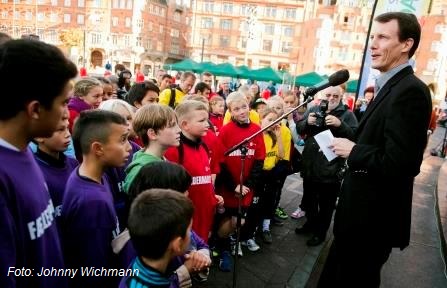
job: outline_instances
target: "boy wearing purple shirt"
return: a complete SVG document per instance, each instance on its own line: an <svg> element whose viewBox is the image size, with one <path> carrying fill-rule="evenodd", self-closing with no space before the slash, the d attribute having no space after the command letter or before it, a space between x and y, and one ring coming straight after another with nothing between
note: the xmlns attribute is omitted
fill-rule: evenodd
<svg viewBox="0 0 447 288"><path fill-rule="evenodd" d="M115 211L111 189L104 173L107 168L124 166L127 161L131 147L128 141L129 129L124 118L117 113L101 110L82 111L73 129L73 141L76 150L82 153L83 160L79 167L73 171L68 180L62 204L61 226L65 261L68 268L78 269L79 273L69 282L71 287L116 287L119 278L111 276L102 277L81 275L82 267L91 267L107 269L119 268L111 247L112 240L120 233L118 219Z"/></svg>
<svg viewBox="0 0 447 288"><path fill-rule="evenodd" d="M0 287L66 287L66 277L45 276L41 274L42 270L54 268L59 269L64 267L58 233L54 220L54 207L47 188L44 177L28 147L29 142L36 137L50 137L56 129L66 108L69 92L69 80L77 75L76 66L66 58L58 48L35 40L10 40L0 46L0 85L2 89L2 105L0 105L0 280ZM19 76L24 67L37 67L38 73L26 79L26 83Z"/></svg>
<svg viewBox="0 0 447 288"><path fill-rule="evenodd" d="M65 156L64 152L70 144L71 140L70 133L68 129L69 122L68 119L68 112L67 110L56 130L51 137L47 138L40 137L35 139L37 143L37 149L34 156L45 178L48 188L55 210L55 216L59 222L58 218L60 215L63 195L67 181L72 171L78 166L78 162L76 159Z"/></svg>

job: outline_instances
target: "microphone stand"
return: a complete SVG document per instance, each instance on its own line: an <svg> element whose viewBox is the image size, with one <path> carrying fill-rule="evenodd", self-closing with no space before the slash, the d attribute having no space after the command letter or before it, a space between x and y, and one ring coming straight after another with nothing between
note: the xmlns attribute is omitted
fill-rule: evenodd
<svg viewBox="0 0 447 288"><path fill-rule="evenodd" d="M240 181L239 187L238 204L236 227L236 237L234 258L233 275L233 283L232 287L236 288L237 278L238 249L239 249L242 212L241 202L244 180L244 173L246 156L248 151L247 144L253 139L267 130L271 127L277 124L289 115L313 100L313 95L319 91L313 88L309 88L304 92L304 96L307 96L306 100L301 104L294 108L288 112L280 116L274 121L267 126L261 129L252 135L246 138L226 151L223 155L227 156L236 150L240 150L241 154L241 170L239 179Z"/></svg>

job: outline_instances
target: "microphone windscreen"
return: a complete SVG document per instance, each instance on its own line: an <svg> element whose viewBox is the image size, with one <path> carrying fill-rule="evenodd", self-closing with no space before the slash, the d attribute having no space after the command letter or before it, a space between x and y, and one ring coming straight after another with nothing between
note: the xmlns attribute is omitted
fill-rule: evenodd
<svg viewBox="0 0 447 288"><path fill-rule="evenodd" d="M349 80L350 75L348 70L344 69L339 71L338 71L329 76L329 77L328 81L331 86L336 86L340 85L344 83Z"/></svg>

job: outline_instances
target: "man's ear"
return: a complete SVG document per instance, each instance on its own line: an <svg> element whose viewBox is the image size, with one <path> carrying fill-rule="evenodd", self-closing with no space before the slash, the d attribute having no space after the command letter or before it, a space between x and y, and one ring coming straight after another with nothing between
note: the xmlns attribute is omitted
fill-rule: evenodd
<svg viewBox="0 0 447 288"><path fill-rule="evenodd" d="M179 236L170 241L170 245L169 245L174 255L180 255L184 254L184 241L186 240Z"/></svg>
<svg viewBox="0 0 447 288"><path fill-rule="evenodd" d="M414 43L414 39L410 38L406 39L403 43L404 46L403 47L402 52L409 52L409 50L413 47Z"/></svg>
<svg viewBox="0 0 447 288"><path fill-rule="evenodd" d="M91 151L97 156L103 156L104 154L103 146L102 143L98 142L99 141L94 141L90 146Z"/></svg>
<svg viewBox="0 0 447 288"><path fill-rule="evenodd" d="M35 144L40 144L44 143L45 138L39 137L35 138L34 137L34 141L38 143Z"/></svg>
<svg viewBox="0 0 447 288"><path fill-rule="evenodd" d="M34 119L32 120L37 120L40 118L40 114L42 107L39 101L35 100L30 102L26 105L26 112L29 118Z"/></svg>

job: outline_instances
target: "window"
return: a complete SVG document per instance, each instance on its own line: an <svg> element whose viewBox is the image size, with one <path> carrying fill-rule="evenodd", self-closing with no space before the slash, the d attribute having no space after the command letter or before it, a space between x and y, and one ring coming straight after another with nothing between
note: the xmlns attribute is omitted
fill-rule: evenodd
<svg viewBox="0 0 447 288"><path fill-rule="evenodd" d="M173 37L174 37L178 38L180 33L179 34L179 30L177 29L171 29L171 34L169 34Z"/></svg>
<svg viewBox="0 0 447 288"><path fill-rule="evenodd" d="M58 18L56 13L52 12L50 14L50 22L53 22L51 23L57 22L57 18Z"/></svg>
<svg viewBox="0 0 447 288"><path fill-rule="evenodd" d="M20 19L20 12L18 11L14 11L14 19Z"/></svg>
<svg viewBox="0 0 447 288"><path fill-rule="evenodd" d="M231 30L232 26L232 20L228 19L222 19L220 23L220 28L224 30Z"/></svg>
<svg viewBox="0 0 447 288"><path fill-rule="evenodd" d="M164 31L164 26L160 25L159 29L159 33L162 34Z"/></svg>
<svg viewBox="0 0 447 288"><path fill-rule="evenodd" d="M152 49L152 41L149 39L148 38L145 44L145 48L149 50Z"/></svg>
<svg viewBox="0 0 447 288"><path fill-rule="evenodd" d="M112 16L112 26L114 26L114 27L118 26L119 21L118 17L114 16L113 18Z"/></svg>
<svg viewBox="0 0 447 288"><path fill-rule="evenodd" d="M268 35L273 35L274 33L274 24L265 24L265 33Z"/></svg>
<svg viewBox="0 0 447 288"><path fill-rule="evenodd" d="M153 24L154 23L150 22L148 24L148 31L153 31Z"/></svg>
<svg viewBox="0 0 447 288"><path fill-rule="evenodd" d="M219 43L221 48L222 47L229 47L230 43L230 39L229 36L220 36Z"/></svg>
<svg viewBox="0 0 447 288"><path fill-rule="evenodd" d="M181 18L181 13L177 11L174 12L174 18L173 16L174 20L175 21L180 22Z"/></svg>
<svg viewBox="0 0 447 288"><path fill-rule="evenodd" d="M80 24L84 24L84 15L82 14L78 14L77 17L77 23Z"/></svg>
<svg viewBox="0 0 447 288"><path fill-rule="evenodd" d="M158 41L157 44L157 51L162 51L163 49L163 43L160 41Z"/></svg>
<svg viewBox="0 0 447 288"><path fill-rule="evenodd" d="M233 4L231 3L223 3L223 13L226 14L230 14L230 16L233 12Z"/></svg>
<svg viewBox="0 0 447 288"><path fill-rule="evenodd" d="M248 9L248 6L244 4L243 3L240 7L240 15L242 16L246 16L248 12L247 13Z"/></svg>
<svg viewBox="0 0 447 288"><path fill-rule="evenodd" d="M134 0L127 0L127 9L131 10L132 8L132 1Z"/></svg>
<svg viewBox="0 0 447 288"><path fill-rule="evenodd" d="M124 45L125 47L129 47L130 45L130 35L124 35Z"/></svg>
<svg viewBox="0 0 447 288"><path fill-rule="evenodd" d="M26 12L25 13L25 19L29 21L32 20L33 15L32 12L28 11Z"/></svg>
<svg viewBox="0 0 447 288"><path fill-rule="evenodd" d="M99 33L92 32L91 35L91 43L94 44L100 44L101 42L101 34Z"/></svg>
<svg viewBox="0 0 447 288"><path fill-rule="evenodd" d="M289 53L291 51L292 43L290 42L282 42L281 47L281 52L285 53Z"/></svg>
<svg viewBox="0 0 447 288"><path fill-rule="evenodd" d="M2 11L1 16L2 19L7 19L8 13L7 11Z"/></svg>
<svg viewBox="0 0 447 288"><path fill-rule="evenodd" d="M44 17L45 19L44 14L43 12L38 12L37 15L37 20L40 22L44 21Z"/></svg>
<svg viewBox="0 0 447 288"><path fill-rule="evenodd" d="M96 8L101 8L102 6L101 0L94 0L92 4L93 7Z"/></svg>
<svg viewBox="0 0 447 288"><path fill-rule="evenodd" d="M70 23L71 21L71 15L69 14L64 14L64 23Z"/></svg>
<svg viewBox="0 0 447 288"><path fill-rule="evenodd" d="M287 8L286 10L285 8L285 18L290 19L296 19L296 9Z"/></svg>
<svg viewBox="0 0 447 288"><path fill-rule="evenodd" d="M246 39L242 39L241 42L241 48L245 49L247 46L247 40Z"/></svg>
<svg viewBox="0 0 447 288"><path fill-rule="evenodd" d="M131 27L131 21L130 17L126 17L125 20L125 27Z"/></svg>
<svg viewBox="0 0 447 288"><path fill-rule="evenodd" d="M213 28L213 19L211 18L202 18L201 28L207 28L205 29Z"/></svg>
<svg viewBox="0 0 447 288"><path fill-rule="evenodd" d="M137 22L137 27L139 28L143 28L144 24L144 20L142 19L138 19Z"/></svg>
<svg viewBox="0 0 447 288"><path fill-rule="evenodd" d="M136 45L137 47L141 47L142 45L142 38L139 36L137 36L136 39Z"/></svg>
<svg viewBox="0 0 447 288"><path fill-rule="evenodd" d="M283 26L283 34L284 36L293 37L294 35L294 30L292 26Z"/></svg>
<svg viewBox="0 0 447 288"><path fill-rule="evenodd" d="M57 6L58 4L58 0L51 0L51 5L53 6ZM38 4L44 4L42 0L41 2L40 0L38 2Z"/></svg>
<svg viewBox="0 0 447 288"><path fill-rule="evenodd" d="M119 8L119 1L117 0L113 0L112 4L112 8L117 9L115 8Z"/></svg>
<svg viewBox="0 0 447 288"><path fill-rule="evenodd" d="M71 5L71 0L64 0L64 6L66 7L70 7Z"/></svg>
<svg viewBox="0 0 447 288"><path fill-rule="evenodd" d="M125 9L125 3L126 5L125 0L119 0L119 8L121 9Z"/></svg>
<svg viewBox="0 0 447 288"><path fill-rule="evenodd" d="M166 14L164 13L166 13L164 8L161 8L160 11L160 16L165 17Z"/></svg>
<svg viewBox="0 0 447 288"><path fill-rule="evenodd" d="M78 0L78 7L84 7L85 5L85 0Z"/></svg>
<svg viewBox="0 0 447 288"><path fill-rule="evenodd" d="M179 44L175 43L172 43L170 49L170 53L175 54L181 54L179 53L180 51Z"/></svg>
<svg viewBox="0 0 447 288"><path fill-rule="evenodd" d="M266 51L271 52L272 48L272 40L263 40L263 50Z"/></svg>
<svg viewBox="0 0 447 288"><path fill-rule="evenodd" d="M117 45L118 43L118 36L116 35L112 35L112 43L113 45Z"/></svg>
<svg viewBox="0 0 447 288"><path fill-rule="evenodd" d="M214 12L214 3L210 1L204 1L203 4L203 10L206 12Z"/></svg>
<svg viewBox="0 0 447 288"><path fill-rule="evenodd" d="M265 16L267 17L276 18L276 8L274 7L266 7L265 10Z"/></svg>

